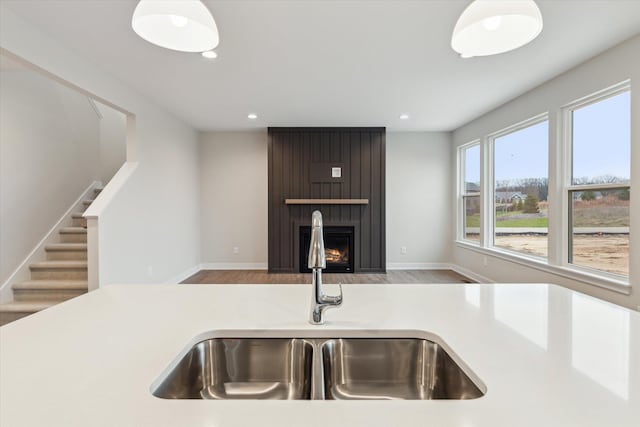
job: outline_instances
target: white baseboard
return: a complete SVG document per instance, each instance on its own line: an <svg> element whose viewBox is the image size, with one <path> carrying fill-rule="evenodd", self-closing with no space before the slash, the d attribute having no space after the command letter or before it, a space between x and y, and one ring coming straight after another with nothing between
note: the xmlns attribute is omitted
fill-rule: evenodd
<svg viewBox="0 0 640 427"><path fill-rule="evenodd" d="M386 268L388 270L432 270L451 269L451 264L447 263L387 263Z"/></svg>
<svg viewBox="0 0 640 427"><path fill-rule="evenodd" d="M450 269L479 283L496 283L492 280L460 266L456 264L449 264Z"/></svg>
<svg viewBox="0 0 640 427"><path fill-rule="evenodd" d="M96 188L102 188L102 183L98 181L94 181L89 185L71 206L59 219L51 228L43 238L33 249L16 269L0 287L0 303L6 303L13 300L12 285L30 279L30 271L29 267L32 263L44 260L46 257L45 245L58 242L58 230L63 227L71 226L72 222L71 214L77 211L83 211L82 203L84 200L93 199L92 191Z"/></svg>

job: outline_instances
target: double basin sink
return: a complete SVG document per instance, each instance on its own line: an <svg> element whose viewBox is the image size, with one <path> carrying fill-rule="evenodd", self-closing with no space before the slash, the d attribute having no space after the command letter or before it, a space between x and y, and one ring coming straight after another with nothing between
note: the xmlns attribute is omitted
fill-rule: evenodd
<svg viewBox="0 0 640 427"><path fill-rule="evenodd" d="M438 399L475 399L484 395L484 387L469 369L461 367L463 363L454 361L443 344L436 342L436 336L430 339L407 336L390 338L376 336L332 338L328 337L305 337L304 332L295 337L272 337L266 332L249 337L214 337L200 340L195 344L186 348L155 382L151 390L154 396L167 399L268 399L291 400L364 400L411 399L415 400Z"/></svg>

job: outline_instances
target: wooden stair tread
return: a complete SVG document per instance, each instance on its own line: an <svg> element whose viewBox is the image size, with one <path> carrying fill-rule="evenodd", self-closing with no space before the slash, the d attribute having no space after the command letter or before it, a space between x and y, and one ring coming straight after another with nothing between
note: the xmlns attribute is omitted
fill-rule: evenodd
<svg viewBox="0 0 640 427"><path fill-rule="evenodd" d="M94 201L95 200L85 200L81 203L83 203L83 205L87 206L91 205Z"/></svg>
<svg viewBox="0 0 640 427"><path fill-rule="evenodd" d="M0 304L0 312L37 312L48 308L59 303L60 302L53 301L51 302L11 302L3 304Z"/></svg>
<svg viewBox="0 0 640 427"><path fill-rule="evenodd" d="M87 261L63 260L54 260L52 261L43 261L32 263L30 266L31 269L87 269Z"/></svg>
<svg viewBox="0 0 640 427"><path fill-rule="evenodd" d="M87 233L87 229L83 227L64 227L59 230L60 235L61 234L85 234Z"/></svg>
<svg viewBox="0 0 640 427"><path fill-rule="evenodd" d="M25 290L88 290L88 280L31 280L12 285L12 289Z"/></svg>
<svg viewBox="0 0 640 427"><path fill-rule="evenodd" d="M56 243L54 244L50 244L45 246L45 251L72 251L87 250L87 243Z"/></svg>
<svg viewBox="0 0 640 427"><path fill-rule="evenodd" d="M71 214L72 218L77 219L82 219L84 214L79 212L75 213L73 213Z"/></svg>

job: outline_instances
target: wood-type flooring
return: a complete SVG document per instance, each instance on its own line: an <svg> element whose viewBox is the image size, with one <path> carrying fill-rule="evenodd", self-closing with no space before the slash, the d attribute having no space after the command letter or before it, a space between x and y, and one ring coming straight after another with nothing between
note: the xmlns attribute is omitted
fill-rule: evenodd
<svg viewBox="0 0 640 427"><path fill-rule="evenodd" d="M424 284L459 283L474 283L474 281L451 270L391 270L386 273L364 274L333 274L329 273L323 274L323 282L329 284L341 283L346 284ZM297 274L269 273L265 270L202 270L182 282L186 284L308 284L311 280L311 274Z"/></svg>

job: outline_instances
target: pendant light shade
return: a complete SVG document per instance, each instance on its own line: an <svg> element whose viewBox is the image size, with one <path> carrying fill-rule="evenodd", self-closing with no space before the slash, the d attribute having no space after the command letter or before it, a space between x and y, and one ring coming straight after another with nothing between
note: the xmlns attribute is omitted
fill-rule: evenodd
<svg viewBox="0 0 640 427"><path fill-rule="evenodd" d="M536 38L542 30L543 22L540 10L534 0L475 0L465 9L457 22L453 32L451 44L452 48L464 57L485 56L503 53L521 47Z"/></svg>
<svg viewBox="0 0 640 427"><path fill-rule="evenodd" d="M133 14L132 23L132 28L140 37L153 44L169 49L186 52L201 52L213 49L219 44L219 37L217 27L213 17L207 8L201 1L195 0L140 0Z"/></svg>

